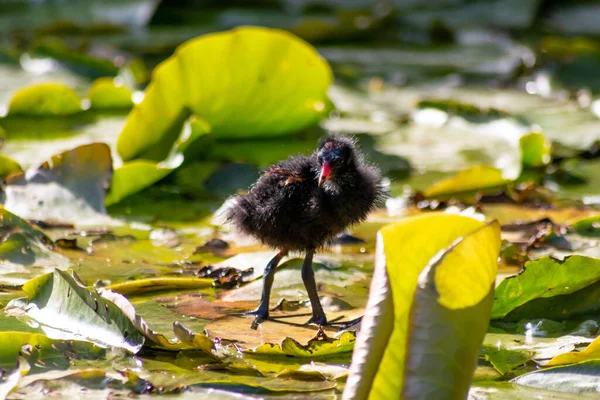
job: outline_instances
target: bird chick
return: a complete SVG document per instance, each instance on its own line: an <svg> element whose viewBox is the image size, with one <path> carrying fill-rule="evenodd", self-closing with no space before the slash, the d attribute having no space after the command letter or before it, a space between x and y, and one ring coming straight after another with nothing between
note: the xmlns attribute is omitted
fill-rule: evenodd
<svg viewBox="0 0 600 400"><path fill-rule="evenodd" d="M257 309L248 313L256 316L256 323L269 317L269 301L276 268L283 257L290 251L300 251L306 253L301 274L312 306L312 318L307 322L326 326L327 320L319 299L312 264L313 257L316 251L326 245L349 226L365 220L370 211L383 204L386 195L379 170L365 161L353 140L339 136L327 138L321 142L316 152L309 156L294 156L268 167L246 195L237 195L226 216L238 229L259 239L263 243L279 251L264 270L262 296Z"/></svg>

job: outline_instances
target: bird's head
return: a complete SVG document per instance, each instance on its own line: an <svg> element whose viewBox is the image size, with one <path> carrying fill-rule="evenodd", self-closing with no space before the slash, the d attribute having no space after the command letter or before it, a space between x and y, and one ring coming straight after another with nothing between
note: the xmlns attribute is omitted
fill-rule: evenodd
<svg viewBox="0 0 600 400"><path fill-rule="evenodd" d="M352 165L353 165L355 157L355 144L351 139L339 137L329 137L320 144L317 151L317 157L320 169L318 184L320 188L324 182L333 178Z"/></svg>

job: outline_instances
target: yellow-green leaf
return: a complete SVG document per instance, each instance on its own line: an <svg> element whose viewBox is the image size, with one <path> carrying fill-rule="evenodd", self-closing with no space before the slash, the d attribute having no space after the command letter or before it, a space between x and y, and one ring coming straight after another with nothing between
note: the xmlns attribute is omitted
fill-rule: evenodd
<svg viewBox="0 0 600 400"><path fill-rule="evenodd" d="M153 292L172 290L186 290L212 287L213 279L206 278L184 277L160 277L156 278L152 278L132 280L110 285L105 288L127 296L133 296Z"/></svg>
<svg viewBox="0 0 600 400"><path fill-rule="evenodd" d="M532 132L522 136L519 141L521 153L522 163L524 167L538 167L546 165L551 161L551 143L546 139L542 133Z"/></svg>
<svg viewBox="0 0 600 400"><path fill-rule="evenodd" d="M424 191L425 197L436 197L462 193L474 192L501 187L510 182L503 175L501 170L493 167L485 166L475 166L458 172L455 176L439 181Z"/></svg>
<svg viewBox="0 0 600 400"><path fill-rule="evenodd" d="M10 158L4 155L0 154L0 178L2 178L14 172L18 172L22 171L21 166L17 162Z"/></svg>
<svg viewBox="0 0 600 400"><path fill-rule="evenodd" d="M92 84L89 90L88 95L90 102L91 109L104 110L128 109L133 106L132 93L128 88L121 84L117 84L115 79L107 77L103 77L95 80Z"/></svg>
<svg viewBox="0 0 600 400"><path fill-rule="evenodd" d="M8 108L8 115L37 116L66 116L78 113L82 111L81 100L75 91L63 84L57 83L41 83L18 90L11 99Z"/></svg>
<svg viewBox="0 0 600 400"><path fill-rule="evenodd" d="M130 114L117 144L118 152L125 161L137 158L143 158L159 161L164 158L179 135L183 123L192 113L206 121L214 134L220 137L270 137L293 133L315 124L325 116L328 100L326 92L332 81L332 73L330 67L308 43L285 31L258 27L242 27L226 32L209 34L189 41L179 46L174 55L157 67L142 103L135 107Z"/></svg>
<svg viewBox="0 0 600 400"><path fill-rule="evenodd" d="M344 398L363 399L413 398L417 395L427 398L462 398L466 396L479 352L479 348L489 322L500 242L500 228L497 222L486 224L464 216L437 213L412 218L384 227L378 234L376 265L368 304L357 341Z"/></svg>
<svg viewBox="0 0 600 400"><path fill-rule="evenodd" d="M595 360L600 360L600 337L598 337L583 350L581 351L573 351L558 355L552 358L548 363L543 365L548 367L553 366L564 365L569 364L573 364L586 361Z"/></svg>
<svg viewBox="0 0 600 400"><path fill-rule="evenodd" d="M117 203L126 197L150 186L165 177L181 164L183 157L176 157L166 163L157 163L153 161L143 160L137 160L126 163L114 171L110 188L104 200L105 205L109 206Z"/></svg>

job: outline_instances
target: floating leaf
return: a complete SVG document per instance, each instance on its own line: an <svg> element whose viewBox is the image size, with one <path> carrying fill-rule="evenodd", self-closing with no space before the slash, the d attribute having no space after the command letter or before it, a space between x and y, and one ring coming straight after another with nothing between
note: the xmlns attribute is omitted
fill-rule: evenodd
<svg viewBox="0 0 600 400"><path fill-rule="evenodd" d="M133 109L122 132L117 145L118 152L125 161L135 158L144 158L159 161L163 159L178 136L183 123L192 113L206 121L212 129L212 133L220 137L262 137L283 135L296 132L315 124L325 115L327 98L326 92L332 81L332 74L328 65L311 46L291 34L284 31L257 27L241 27L228 32L209 34L186 42L177 49L175 55L163 62L155 71L142 103Z"/></svg>
<svg viewBox="0 0 600 400"><path fill-rule="evenodd" d="M41 83L21 89L14 94L9 103L8 110L8 115L37 116L66 116L76 114L82 111L81 100L77 93L67 86L59 83Z"/></svg>
<svg viewBox="0 0 600 400"><path fill-rule="evenodd" d="M128 88L123 85L118 85L114 78L103 77L105 78L99 78L93 82L89 90L88 94L91 109L102 110L111 110L128 109L133 106L132 93Z"/></svg>
<svg viewBox="0 0 600 400"><path fill-rule="evenodd" d="M349 352L354 348L355 336L353 332L345 332L339 337L334 337L339 330L334 327L324 327L321 335L314 326L304 325L310 316L310 308L304 308L292 312L280 311L271 312L272 319L260 323L258 329L251 329L254 316L231 316L217 319L208 323L205 328L209 338L225 343L232 342L240 349L252 354L275 355L283 355L297 357L320 357ZM327 313L329 320L351 320L361 316L363 309L354 309Z"/></svg>
<svg viewBox="0 0 600 400"><path fill-rule="evenodd" d="M8 157L4 155L0 154L0 179L3 178L8 175L15 172L19 172L22 170L20 165L15 161Z"/></svg>
<svg viewBox="0 0 600 400"><path fill-rule="evenodd" d="M127 296L134 296L154 292L178 290L178 291L185 290L199 289L203 288L212 287L213 279L189 277L159 277L155 278L139 279L110 285L104 288Z"/></svg>
<svg viewBox="0 0 600 400"><path fill-rule="evenodd" d="M551 143L546 139L542 133L534 132L523 135L519 140L522 163L524 167L540 167L549 164L551 160Z"/></svg>
<svg viewBox="0 0 600 400"><path fill-rule="evenodd" d="M494 368L503 375L505 375L512 371L516 368L523 365L533 357L530 352L523 350L511 350L497 346L483 346L482 354L487 361L491 363Z"/></svg>
<svg viewBox="0 0 600 400"><path fill-rule="evenodd" d="M568 224L579 234L582 235L596 236L600 236L600 214L586 218L577 220Z"/></svg>
<svg viewBox="0 0 600 400"><path fill-rule="evenodd" d="M581 351L573 351L558 355L554 357L546 364L544 366L548 367L562 365L573 364L586 361L595 360L600 360L600 337L598 337L584 349Z"/></svg>
<svg viewBox="0 0 600 400"><path fill-rule="evenodd" d="M24 376L30 371L30 367L27 361L23 358L19 357L17 363L15 370L5 377L0 377L0 399L4 400L19 384L23 376Z"/></svg>
<svg viewBox="0 0 600 400"><path fill-rule="evenodd" d="M535 299L551 297L573 293L594 283L600 281L600 259L574 255L566 258L562 261L548 257L544 257L534 261L527 262L522 272L518 275L507 278L500 283L496 289L496 296L493 307L491 319L501 319L517 308Z"/></svg>
<svg viewBox="0 0 600 400"><path fill-rule="evenodd" d="M34 369L67 369L70 365L70 360L75 358L93 360L105 357L105 350L87 342L79 341L54 340L42 334L10 331L5 332L0 332L0 342L2 345L0 348L0 366L3 368L10 368L14 366L15 361L20 356L24 357Z"/></svg>
<svg viewBox="0 0 600 400"><path fill-rule="evenodd" d="M159 181L170 173L182 163L183 157L176 157L170 161L165 163L157 163L152 161L142 160L137 160L129 162L118 168L114 172L110 189L106 196L104 202L106 206L110 206L119 202L124 198L140 191Z"/></svg>
<svg viewBox="0 0 600 400"><path fill-rule="evenodd" d="M559 392L582 393L597 393L600 386L600 360L594 360L567 366L561 366L537 371L522 375L512 380L511 382L541 389L547 389Z"/></svg>
<svg viewBox="0 0 600 400"><path fill-rule="evenodd" d="M475 166L459 172L454 176L438 182L424 191L424 195L428 198L488 190L501 188L510 182L503 175L502 171L496 168L484 166Z"/></svg>
<svg viewBox="0 0 600 400"><path fill-rule="evenodd" d="M0 193L0 203L3 203L5 208L19 215L24 218L44 221L51 220L65 222L80 223L85 222L90 223L94 220L105 218L104 198L112 175L112 161L109 147L102 143L87 144L54 156L36 169L25 173L11 175L7 181L4 193Z"/></svg>
<svg viewBox="0 0 600 400"><path fill-rule="evenodd" d="M144 338L123 312L116 305L84 287L79 285L71 275L63 271L55 270L55 272L37 277L23 285L22 289L27 295L26 299L14 299L7 305L7 309L14 314L24 311L29 318L39 323L46 334L51 338L67 340L87 340L104 347L114 347L123 348L137 354L144 342Z"/></svg>
<svg viewBox="0 0 600 400"><path fill-rule="evenodd" d="M199 338L194 342L195 348L189 344L169 341L163 334L158 333L151 329L144 319L137 315L136 311L132 304L122 295L105 289L100 289L99 293L102 298L108 300L113 303L122 311L125 316L147 340L146 345L174 351L193 348L195 350L199 350L203 351L205 355L210 355L212 359L211 351L213 346L211 341L204 337L204 340Z"/></svg>
<svg viewBox="0 0 600 400"><path fill-rule="evenodd" d="M368 304L358 337L348 380L344 393L344 398L410 398L414 397L435 398L464 398L467 394L483 337L487 330L493 295L493 289L497 268L497 259L500 247L500 228L497 222L486 224L464 216L444 214L435 214L406 219L385 227L379 232L376 265Z"/></svg>

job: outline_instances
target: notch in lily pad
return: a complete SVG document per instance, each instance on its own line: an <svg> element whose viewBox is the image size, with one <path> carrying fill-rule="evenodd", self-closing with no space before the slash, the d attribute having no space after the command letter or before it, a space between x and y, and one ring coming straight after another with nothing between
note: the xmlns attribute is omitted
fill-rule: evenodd
<svg viewBox="0 0 600 400"><path fill-rule="evenodd" d="M209 125L213 134L221 138L273 137L292 134L317 124L326 115L329 103L327 92L333 78L329 65L310 44L285 31L258 27L241 27L230 31L210 34L190 40L177 48L175 54L159 65L155 70L143 101L132 110L118 140L117 149L124 161L140 158L157 161L164 159L179 136L184 123L190 115L196 115Z"/></svg>

